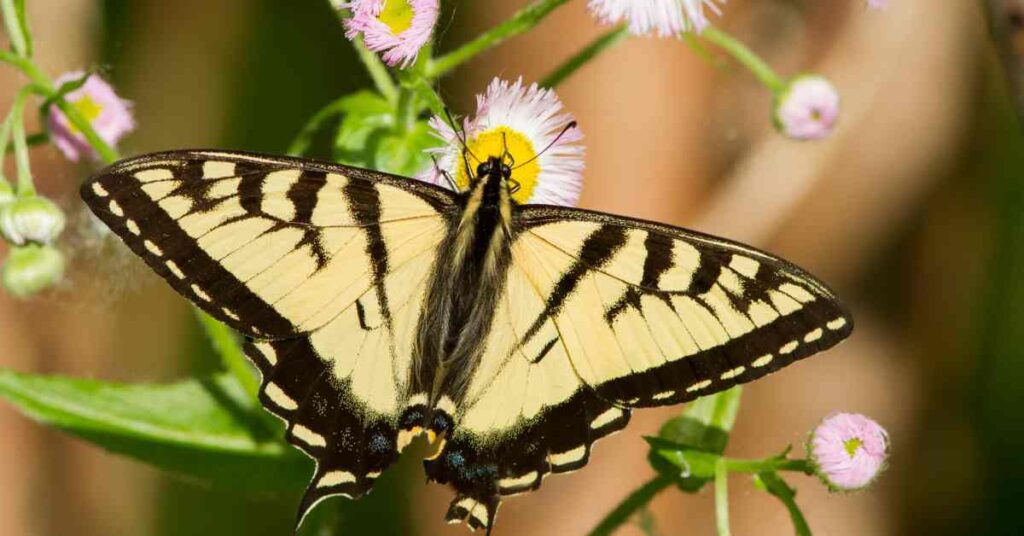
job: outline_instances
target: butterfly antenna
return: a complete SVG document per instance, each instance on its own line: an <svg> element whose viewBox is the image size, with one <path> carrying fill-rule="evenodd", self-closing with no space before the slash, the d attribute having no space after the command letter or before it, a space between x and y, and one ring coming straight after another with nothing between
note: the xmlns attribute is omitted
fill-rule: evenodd
<svg viewBox="0 0 1024 536"><path fill-rule="evenodd" d="M513 156L508 149L507 139L506 132L502 132L503 151L502 158L503 163L507 155L510 162L510 166L515 167L515 160Z"/></svg>
<svg viewBox="0 0 1024 536"><path fill-rule="evenodd" d="M452 128L463 149L462 152L462 158L465 168L466 168L467 178L474 177L467 158L466 157L467 154L473 157L476 162L481 163L482 161L469 149L465 131L461 129L459 125L454 120L448 107L444 107L444 112L449 124Z"/></svg>
<svg viewBox="0 0 1024 536"><path fill-rule="evenodd" d="M578 126L576 121L572 121L565 126L562 130L544 149L539 152L532 158L513 168L513 170L520 168L530 163L538 158L550 149L570 130Z"/></svg>

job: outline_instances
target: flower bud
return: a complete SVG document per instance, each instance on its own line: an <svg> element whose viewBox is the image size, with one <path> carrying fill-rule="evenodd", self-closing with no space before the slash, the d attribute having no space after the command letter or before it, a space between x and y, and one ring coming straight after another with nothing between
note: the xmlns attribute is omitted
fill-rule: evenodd
<svg viewBox="0 0 1024 536"><path fill-rule="evenodd" d="M802 75L791 80L775 101L774 120L777 129L786 136L801 141L822 139L828 136L832 131L838 118L840 107L840 98L838 92L828 79L815 75Z"/></svg>
<svg viewBox="0 0 1024 536"><path fill-rule="evenodd" d="M5 206L14 201L16 197L10 185L6 184L0 183L0 211ZM4 179L0 179L1 182Z"/></svg>
<svg viewBox="0 0 1024 536"><path fill-rule="evenodd" d="M64 259L62 254L56 249L50 246L35 244L30 244L25 246L13 247L3 266L2 273L2 282L8 292L20 298L27 297L51 286L62 278L64 267Z"/></svg>
<svg viewBox="0 0 1024 536"><path fill-rule="evenodd" d="M847 413L835 413L825 418L813 431L808 443L808 453L817 474L832 491L857 491L870 485L885 467L889 451L889 439L887 433L878 423L863 415Z"/></svg>
<svg viewBox="0 0 1024 536"><path fill-rule="evenodd" d="M22 245L28 242L35 242L45 244L52 242L63 230L65 223L65 217L62 211L51 201L46 198L35 196L17 198L12 202L0 207L0 231L7 240L16 245Z"/></svg>

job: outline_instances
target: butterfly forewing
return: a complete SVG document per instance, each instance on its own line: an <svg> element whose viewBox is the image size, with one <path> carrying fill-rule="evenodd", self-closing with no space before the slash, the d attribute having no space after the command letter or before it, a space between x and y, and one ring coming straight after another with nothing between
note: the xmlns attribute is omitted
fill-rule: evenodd
<svg viewBox="0 0 1024 536"><path fill-rule="evenodd" d="M283 338L311 332L323 326L383 278L384 272L436 246L447 224L445 215L453 209L451 194L439 188L367 171L300 160L225 152L183 151L151 155L123 161L105 170L83 186L82 195L94 212L158 273L176 289L206 311L243 334L259 338Z"/></svg>
<svg viewBox="0 0 1024 536"><path fill-rule="evenodd" d="M794 361L833 346L852 332L852 319L825 285L794 265L748 246L674 227L575 209L533 206L518 212L523 231L513 247L515 261L546 300L544 314L538 314L534 325L554 324L576 373L605 398L628 407L667 405L685 401L755 379Z"/></svg>

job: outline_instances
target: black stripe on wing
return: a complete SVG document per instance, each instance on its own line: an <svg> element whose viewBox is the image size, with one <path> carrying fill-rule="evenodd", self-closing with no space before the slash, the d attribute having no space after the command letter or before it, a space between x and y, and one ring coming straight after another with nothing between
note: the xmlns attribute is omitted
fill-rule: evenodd
<svg viewBox="0 0 1024 536"><path fill-rule="evenodd" d="M319 358L306 337L273 341L247 340L244 349L263 375L259 399L266 408L283 419L288 425L286 439L316 461L316 469L311 482L301 500L298 511L297 526L313 507L323 499L336 495L357 498L368 493L379 475L398 458L397 435L394 416L374 414L366 410L350 392L347 380L336 380L332 374L330 363Z"/></svg>
<svg viewBox="0 0 1024 536"><path fill-rule="evenodd" d="M178 292L187 297L208 313L234 329L250 336L279 336L294 333L294 326L249 289L198 245L197 241L186 233L177 222L139 187L139 182L132 174L130 165L119 167L115 166L82 186L81 195L92 211L140 257ZM203 185L201 170L198 176L191 172L195 166L186 165L180 177L182 187ZM264 177L264 173L248 175L255 178Z"/></svg>
<svg viewBox="0 0 1024 536"><path fill-rule="evenodd" d="M827 349L845 339L853 330L853 319L824 284L797 266L751 247L672 226L564 207L517 206L516 221L520 234L542 242L548 253L573 259L555 281L546 303L566 303L588 278L623 289L616 296L604 296L605 310L595 313L619 342L621 356L613 350L596 349L592 354L626 362L632 371L617 377L584 378L603 397L625 407L645 407L681 403L759 378L795 361ZM685 328L692 343L702 339L689 329L710 327L719 334L711 345L705 336L700 346L683 355L665 355L671 341L663 326L671 324ZM550 224L571 225L574 221L594 228L574 247L566 247L584 226L562 235L552 226L546 232L555 242L530 232ZM638 335L659 350L660 361L630 360L628 355L644 352L635 345ZM548 307L533 323L539 325L551 318L561 331L577 318L559 318L559 310ZM626 339L620 339L616 327L628 312L633 331L638 321L647 328L647 335L630 332ZM665 307L644 306L654 300ZM664 321L665 314L672 314L671 322ZM536 329L522 337L527 341ZM661 323L661 332L651 326Z"/></svg>
<svg viewBox="0 0 1024 536"><path fill-rule="evenodd" d="M259 245L245 249L245 262L253 262L249 250L271 243L291 248L258 258L263 270L271 270L277 262L298 251L311 257L314 275L324 269L336 252L325 250L325 228L312 224L316 204L326 197L331 203L328 208L348 206L354 225L338 225L366 234L373 273L365 285L382 293L381 282L388 269L387 254L380 227L383 210L380 190L393 187L426 203L428 214L446 215L457 208L454 194L438 187L418 181L375 172L309 160L244 153L209 151L177 151L147 155L119 162L98 173L81 187L81 196L97 216L179 292L219 320L247 335L259 338L285 338L308 332L310 326L296 327L302 320L285 316L259 296L258 291L248 288L249 280L260 277L262 270L242 282L221 262L259 240ZM328 174L343 178L346 186L335 192L323 192ZM403 219L401 210L392 212L389 221ZM217 258L205 250L216 244ZM268 205L266 188L276 197Z"/></svg>
<svg viewBox="0 0 1024 536"><path fill-rule="evenodd" d="M625 427L630 419L630 410L618 408L583 385L572 397L557 405L549 407L517 428L485 436L460 431L457 427L439 457L424 462L426 473L431 480L449 484L457 491L445 519L451 523L464 521L473 529L485 529L489 535L502 497L537 490L546 474L570 472L581 468L589 462L593 443Z"/></svg>

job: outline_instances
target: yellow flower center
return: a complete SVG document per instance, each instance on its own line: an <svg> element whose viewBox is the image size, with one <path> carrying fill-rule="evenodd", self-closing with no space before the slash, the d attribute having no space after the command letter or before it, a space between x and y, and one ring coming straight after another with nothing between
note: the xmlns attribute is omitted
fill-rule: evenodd
<svg viewBox="0 0 1024 536"><path fill-rule="evenodd" d="M415 14L409 0L385 0L384 6L378 18L382 22L389 27L396 36L411 28L413 18Z"/></svg>
<svg viewBox="0 0 1024 536"><path fill-rule="evenodd" d="M519 189L511 196L516 202L525 203L529 200L536 186L541 170L537 154L529 138L525 135L506 126L501 126L481 133L469 139L467 145L472 154L485 161L490 157L501 157L507 149L513 160L505 162L514 168L511 178L519 184ZM466 174L466 166L460 166L456 173L456 181L461 189L468 189L470 181ZM471 165L470 171L476 173L475 166Z"/></svg>
<svg viewBox="0 0 1024 536"><path fill-rule="evenodd" d="M852 458L855 456L858 450L863 444L862 440L858 438L852 438L844 442L844 449L848 455Z"/></svg>
<svg viewBox="0 0 1024 536"><path fill-rule="evenodd" d="M103 110L102 106L93 99L90 95L86 94L79 99L71 103L84 118L91 124L100 116ZM71 123L70 130L73 134L80 134L79 130Z"/></svg>

